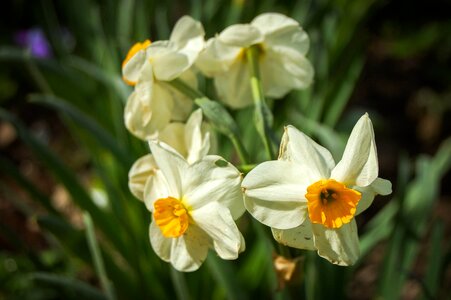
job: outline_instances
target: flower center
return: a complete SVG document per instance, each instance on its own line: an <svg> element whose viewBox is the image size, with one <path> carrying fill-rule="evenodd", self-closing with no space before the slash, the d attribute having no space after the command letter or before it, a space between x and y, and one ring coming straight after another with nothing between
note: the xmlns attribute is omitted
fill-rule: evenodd
<svg viewBox="0 0 451 300"><path fill-rule="evenodd" d="M162 198L155 201L154 206L154 211L153 213L156 224L158 225L164 237L172 238L179 237L184 234L188 227L189 223L189 216L187 210L181 201L172 197Z"/></svg>
<svg viewBox="0 0 451 300"><path fill-rule="evenodd" d="M128 61L137 53L142 50L146 49L147 47L151 45L151 41L149 40L145 40L145 41L141 43L139 42L135 43L130 49L127 54L122 64L122 69ZM134 86L136 83L123 78L124 81L129 85Z"/></svg>
<svg viewBox="0 0 451 300"><path fill-rule="evenodd" d="M308 187L306 196L309 216L312 223L322 224L329 228L339 228L344 224L349 223L352 219L356 211L356 207L361 197L361 193L355 190L347 188L345 185L332 179L318 181Z"/></svg>

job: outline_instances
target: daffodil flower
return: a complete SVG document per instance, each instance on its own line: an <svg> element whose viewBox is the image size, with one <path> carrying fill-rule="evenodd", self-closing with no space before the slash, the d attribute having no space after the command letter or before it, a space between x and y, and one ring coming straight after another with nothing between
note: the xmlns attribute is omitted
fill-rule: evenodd
<svg viewBox="0 0 451 300"><path fill-rule="evenodd" d="M206 123L202 121L202 111L199 109L192 113L186 124L179 122L173 122L168 125L158 134L157 139L169 145L173 148L191 164L199 160L205 156L210 152L214 152L216 145L216 141L210 128ZM136 160L129 172L129 188L133 195L144 202L143 194L145 185L148 180L152 180L152 176L157 172L158 167L152 154L148 154Z"/></svg>
<svg viewBox="0 0 451 300"><path fill-rule="evenodd" d="M311 84L313 76L313 68L305 56L309 47L309 40L307 35L296 21L283 15L275 13L266 13L256 17L250 24L239 24L228 27L215 37L208 40L196 63L200 70L208 76L214 77L215 84L219 97L228 105L233 108L240 108L253 104L249 80L249 74L245 52L250 46L258 47L260 53L259 55L260 73L265 96L273 98L280 98L293 89L302 89L307 87Z"/></svg>
<svg viewBox="0 0 451 300"><path fill-rule="evenodd" d="M274 238L280 243L300 249L317 250L320 256L337 265L353 265L359 257L359 244L355 216L370 206L376 194L386 195L391 193L391 183L387 180L378 178L378 160L372 124L366 113L356 124L349 138L341 161L336 164L329 151L292 126L286 127L282 140L278 160L265 162L259 165L246 176L242 184L245 195L245 208L259 221L272 228Z"/></svg>
<svg viewBox="0 0 451 300"><path fill-rule="evenodd" d="M152 212L152 220L149 231L151 245L157 255L163 260L172 264L174 268L180 271L192 271L197 270L206 258L208 249L213 248L222 259L236 259L245 247L244 240L234 221L244 212L241 189L241 174L236 168L219 156L211 155L206 156L191 165L180 155L164 143L151 141L149 144L158 168L152 179L146 183L144 191L144 201L148 210Z"/></svg>
<svg viewBox="0 0 451 300"><path fill-rule="evenodd" d="M192 108L192 101L169 85L167 82L179 77L192 87L197 87L197 81L195 75L190 69L204 45L204 31L201 24L188 16L183 16L176 24L168 41L157 41L152 43L148 40L141 43L137 43L131 48L122 65L123 80L127 83L135 87L135 91L131 94L127 102L124 113L124 119L127 129L136 136L144 140L153 138L154 134L166 127L170 121L185 121Z"/></svg>

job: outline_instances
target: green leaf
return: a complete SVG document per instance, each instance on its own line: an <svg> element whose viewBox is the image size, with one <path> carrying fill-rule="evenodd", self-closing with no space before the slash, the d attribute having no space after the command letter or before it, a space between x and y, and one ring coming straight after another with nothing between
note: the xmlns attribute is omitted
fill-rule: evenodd
<svg viewBox="0 0 451 300"><path fill-rule="evenodd" d="M115 138L109 134L109 132L105 130L93 119L69 103L69 102L52 95L41 95L35 94L30 96L30 101L50 107L69 116L75 123L85 128L88 133L94 136L101 146L102 148L107 149L116 156L118 162L119 162L123 165L125 169L129 169L133 162L132 156L127 153L117 142Z"/></svg>
<svg viewBox="0 0 451 300"><path fill-rule="evenodd" d="M102 292L95 288L81 281L76 279L50 273L40 272L30 274L31 279L41 284L48 284L56 287L60 287L72 293L78 297L76 298L83 299L102 300L106 299Z"/></svg>
<svg viewBox="0 0 451 300"><path fill-rule="evenodd" d="M116 229L115 230L116 225L110 214L101 210L96 206L87 192L74 175L50 149L39 140L29 133L22 123L16 118L5 110L0 109L0 118L9 122L15 127L19 136L26 145L31 148L33 152L48 168L53 174L56 179L62 183L71 195L73 201L81 208L90 212L96 220L101 229L118 248L123 250L122 253L126 253L126 247Z"/></svg>

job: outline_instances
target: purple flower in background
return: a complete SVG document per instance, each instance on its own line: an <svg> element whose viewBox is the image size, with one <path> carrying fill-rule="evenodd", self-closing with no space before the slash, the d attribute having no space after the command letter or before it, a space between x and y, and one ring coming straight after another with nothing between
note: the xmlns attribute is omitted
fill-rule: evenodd
<svg viewBox="0 0 451 300"><path fill-rule="evenodd" d="M47 58L52 56L52 51L45 35L42 30L43 29L37 28L32 28L28 30L21 30L15 33L15 40L17 44L30 50L32 56L40 58Z"/></svg>

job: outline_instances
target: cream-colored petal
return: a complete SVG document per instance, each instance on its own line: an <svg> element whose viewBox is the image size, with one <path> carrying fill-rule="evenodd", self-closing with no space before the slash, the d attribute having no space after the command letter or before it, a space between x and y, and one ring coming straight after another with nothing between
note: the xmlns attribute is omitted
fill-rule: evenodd
<svg viewBox="0 0 451 300"><path fill-rule="evenodd" d="M222 42L217 38L212 38L207 41L206 46L204 50L200 52L199 56L196 62L196 66L207 76L211 77L216 75L227 71L230 67L239 57L242 53L242 48L240 47L228 45Z"/></svg>
<svg viewBox="0 0 451 300"><path fill-rule="evenodd" d="M153 213L154 207L154 202L159 199L166 198L171 196L174 197L172 190L163 174L158 168L151 177L148 178L144 186L143 199L147 209Z"/></svg>
<svg viewBox="0 0 451 300"><path fill-rule="evenodd" d="M228 209L217 202L211 202L197 209L193 209L190 214L196 225L206 232L213 240L213 246L218 255L223 259L231 260L237 258L241 248L244 247L240 244L242 243L241 235Z"/></svg>
<svg viewBox="0 0 451 300"><path fill-rule="evenodd" d="M184 54L177 51L172 51L164 55L159 57L153 61L154 71L155 78L162 81L170 81L178 77L191 66L194 61L195 60L191 61L189 57Z"/></svg>
<svg viewBox="0 0 451 300"><path fill-rule="evenodd" d="M308 36L298 23L298 22L281 14L275 13L267 13L259 16L254 19L251 24L259 29L264 34L264 44L266 48L279 47L284 47L292 49L301 54L306 54L309 48L309 40Z"/></svg>
<svg viewBox="0 0 451 300"><path fill-rule="evenodd" d="M186 172L188 168L188 164L181 155L165 143L161 142L154 141L150 141L149 146L156 162L159 168L167 181L170 195L169 196L179 199L184 195L182 187L182 179Z"/></svg>
<svg viewBox="0 0 451 300"><path fill-rule="evenodd" d="M331 178L349 185L354 185L362 187L370 185L378 176L378 164L377 151L374 137L374 133L372 124L368 114L364 114L358 121L354 127L348 140L342 159L332 171Z"/></svg>
<svg viewBox="0 0 451 300"><path fill-rule="evenodd" d="M172 101L168 94L161 90L158 87L153 90L153 95L150 100L144 101L140 98L136 92L133 92L128 99L124 111L124 120L126 128L135 136L143 140L154 138L156 133L169 123L170 118Z"/></svg>
<svg viewBox="0 0 451 300"><path fill-rule="evenodd" d="M170 262L171 258L172 238L167 238L162 235L160 228L156 225L155 220L152 220L152 221L149 227L149 232L150 242L153 249L156 254L163 260L167 262Z"/></svg>
<svg viewBox="0 0 451 300"><path fill-rule="evenodd" d="M312 224L312 226L314 237L314 244L318 251L318 255L326 259L332 263L343 266L349 266L354 264L358 260L360 253L359 243L356 222L354 218L350 223L344 225L337 229L330 229L320 224Z"/></svg>
<svg viewBox="0 0 451 300"><path fill-rule="evenodd" d="M242 215L244 211L243 198L241 190L241 174L233 165L225 161L222 157L214 155L208 155L191 165L188 169L183 179L183 187L185 199L193 209L197 209L211 202L217 202L223 205L229 209L234 220Z"/></svg>
<svg viewBox="0 0 451 300"><path fill-rule="evenodd" d="M392 186L391 182L385 179L380 178L376 178L369 186L365 187L355 187L355 189L361 192L362 196L357 206L355 216L366 210L372 203L376 194L385 195L391 194L392 190Z"/></svg>
<svg viewBox="0 0 451 300"><path fill-rule="evenodd" d="M227 72L219 74L214 77L214 82L220 100L232 108L239 109L253 104L253 100L250 85L250 77L247 64L243 63L243 60L237 60L230 68Z"/></svg>
<svg viewBox="0 0 451 300"><path fill-rule="evenodd" d="M327 179L330 175L330 171L335 165L333 158L329 151L315 142L309 137L294 127L290 125L285 127L285 131L281 142L279 156L279 160L287 161L296 163L300 169L302 169L309 183L313 183L321 179Z"/></svg>
<svg viewBox="0 0 451 300"><path fill-rule="evenodd" d="M190 115L194 104L192 100L188 97L168 84L165 84L165 86L171 94L173 98L174 105L171 118L172 121L185 122ZM194 89L198 88L197 78L194 72L190 69L187 70L180 75L179 79Z"/></svg>
<svg viewBox="0 0 451 300"><path fill-rule="evenodd" d="M199 160L203 157L207 155L210 147L210 139L209 132L205 132L202 127L202 109L198 109L194 111L188 120L184 129L185 142L185 146L187 150L187 160L189 163L193 163Z"/></svg>
<svg viewBox="0 0 451 300"><path fill-rule="evenodd" d="M146 50L144 49L139 51L134 55L126 62L125 63L122 68L122 74L124 79L130 82L132 82L136 83L141 75L142 69L145 64L147 56L146 54Z"/></svg>
<svg viewBox="0 0 451 300"><path fill-rule="evenodd" d="M288 229L296 227L303 223L307 215L307 206L305 196L307 186L306 177L302 170L294 163L283 161L268 161L259 165L248 174L243 181L242 186L245 197L245 207L252 216L264 224L271 227L281 229Z"/></svg>
<svg viewBox="0 0 451 300"><path fill-rule="evenodd" d="M204 48L204 31L201 23L196 21L188 16L184 16L176 24L172 33L169 41L164 41L156 42L148 47L148 56L152 61L155 76L158 80L169 81L179 77L180 75L191 67L197 58L199 53Z"/></svg>
<svg viewBox="0 0 451 300"><path fill-rule="evenodd" d="M152 70L152 66L147 62L143 68L141 76L138 81L135 88L135 92L131 94L127 102L124 113L124 119L127 129L136 136L144 140L154 138L156 132L164 128L169 122L173 108L173 101L171 95L158 81L154 81Z"/></svg>
<svg viewBox="0 0 451 300"><path fill-rule="evenodd" d="M218 39L223 43L230 45L244 48L259 43L263 41L263 37L261 33L258 29L254 27L249 24L236 24L228 27L219 34Z"/></svg>
<svg viewBox="0 0 451 300"><path fill-rule="evenodd" d="M147 154L147 155L140 157L132 166L129 172L128 176L129 180L128 182L129 188L132 194L137 198L142 201L144 201L144 188L146 183L148 179L154 175L158 168L154 159L151 154Z"/></svg>
<svg viewBox="0 0 451 300"><path fill-rule="evenodd" d="M170 41L176 44L180 48L184 48L188 43L192 47L198 49L199 52L203 45L203 37L205 34L202 24L189 16L182 16L177 22L174 27L170 37Z"/></svg>
<svg viewBox="0 0 451 300"><path fill-rule="evenodd" d="M187 154L187 149L184 142L185 138L185 124L177 122L174 122L167 125L164 129L159 132L158 139L172 147L175 150L182 156L186 158L188 153Z"/></svg>
<svg viewBox="0 0 451 300"><path fill-rule="evenodd" d="M278 13L263 13L253 19L251 23L252 26L257 28L262 34L267 35L278 31L285 30L288 28L292 28L299 27L299 23L293 19L290 18L282 14Z"/></svg>
<svg viewBox="0 0 451 300"><path fill-rule="evenodd" d="M313 68L309 61L301 54L291 49L284 48L280 47L267 50L261 61L261 74L265 95L274 98L280 98L284 96L293 89L304 89L311 85L314 73Z"/></svg>
<svg viewBox="0 0 451 300"><path fill-rule="evenodd" d="M310 221L307 218L302 224L297 227L289 229L282 230L274 228L272 228L272 234L276 241L284 245L295 248L301 249L312 250L316 250L313 241L313 237L311 225Z"/></svg>
<svg viewBox="0 0 451 300"><path fill-rule="evenodd" d="M174 268L183 272L190 272L198 269L206 258L208 253L208 250L211 245L211 241L209 237L205 232L195 225L190 225L182 237L172 239L171 256L170 261Z"/></svg>

